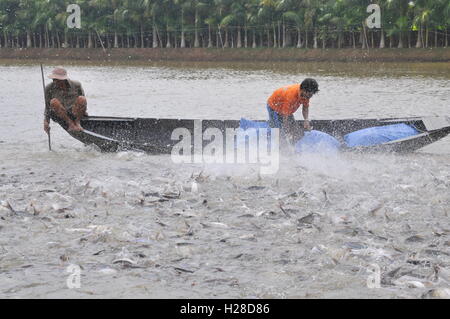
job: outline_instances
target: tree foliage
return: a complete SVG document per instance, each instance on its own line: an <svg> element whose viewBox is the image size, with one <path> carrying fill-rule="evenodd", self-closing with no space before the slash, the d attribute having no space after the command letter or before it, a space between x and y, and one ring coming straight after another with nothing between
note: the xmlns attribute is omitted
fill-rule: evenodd
<svg viewBox="0 0 450 319"><path fill-rule="evenodd" d="M256 47L260 46L283 47L291 46L317 48L320 43L322 47L384 47L385 38L391 47L414 47L447 46L450 20L450 2L445 0L243 0L0 0L0 47L74 47L87 48L104 46L109 48L130 47L148 48L153 47ZM370 3L376 3L381 7L382 29L367 29L363 23L369 15L365 10ZM81 9L82 29L68 29L66 22L68 15L66 9L69 4L78 4Z"/></svg>

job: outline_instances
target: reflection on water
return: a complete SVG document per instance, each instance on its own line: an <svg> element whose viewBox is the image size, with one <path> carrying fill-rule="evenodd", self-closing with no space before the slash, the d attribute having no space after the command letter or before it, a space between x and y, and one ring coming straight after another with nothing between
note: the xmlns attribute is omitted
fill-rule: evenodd
<svg viewBox="0 0 450 319"><path fill-rule="evenodd" d="M321 92L311 100L311 119L363 118L377 118L436 115L448 114L450 90L449 64L412 63L372 64L328 63L254 63L174 63L167 63L106 66L69 64L65 65L71 77L82 82L87 95L90 115L134 117L233 119L244 117L254 119L267 119L265 106L267 99L274 90L287 84L300 82L306 77L314 77L319 81ZM0 66L0 75L2 83L1 106L6 118L6 126L0 127L0 131L6 140L33 139L41 121L43 105L43 96L39 65L30 63L19 65L7 63ZM50 72L57 62L45 67L46 73Z"/></svg>
<svg viewBox="0 0 450 319"><path fill-rule="evenodd" d="M124 61L61 61L53 60L51 64L58 65L75 66L73 67L82 66L119 67L170 68L192 70L217 69L222 69L235 70L241 72L247 71L252 72L262 70L266 72L270 72L286 74L293 74L310 73L314 75L322 75L352 77L417 77L450 78L450 63L444 62L356 62L349 63L345 62L237 62L212 62L208 61L200 62L166 61L162 62ZM0 65L22 66L31 65L36 65L38 62L31 60L12 60L0 59Z"/></svg>

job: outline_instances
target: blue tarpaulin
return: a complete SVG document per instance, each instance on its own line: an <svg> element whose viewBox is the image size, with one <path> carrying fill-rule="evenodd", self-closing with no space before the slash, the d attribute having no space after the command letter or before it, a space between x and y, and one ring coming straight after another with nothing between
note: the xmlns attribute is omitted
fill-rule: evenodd
<svg viewBox="0 0 450 319"><path fill-rule="evenodd" d="M269 128L269 126L268 122L259 122L253 121L243 118L241 118L240 123L240 127L242 130L246 130L250 128Z"/></svg>
<svg viewBox="0 0 450 319"><path fill-rule="evenodd" d="M345 142L348 147L369 146L376 145L420 134L415 128L403 123L401 124L397 124L385 126L381 126L368 128L350 133L345 136L344 137Z"/></svg>
<svg viewBox="0 0 450 319"><path fill-rule="evenodd" d="M297 142L295 146L295 150L300 153L305 152L313 152L317 153L330 152L334 153L338 151L341 145L337 139L330 135L323 132L312 130L314 131L306 132L303 138ZM244 118L241 118L240 123L240 128L245 131L254 128L253 134L255 134L255 141L259 140L258 139L258 132L260 128L268 128L268 143L270 148L270 131L268 122L259 122L248 120ZM238 135L238 145L244 145L245 141L249 139L245 132L239 132ZM254 136L251 133L250 136Z"/></svg>
<svg viewBox="0 0 450 319"><path fill-rule="evenodd" d="M323 132L312 130L313 131L306 132L303 138L298 141L295 146L296 152L301 153L334 153L339 151L341 144L337 139L330 135Z"/></svg>
<svg viewBox="0 0 450 319"><path fill-rule="evenodd" d="M271 134L268 122L260 122L252 121L241 117L240 123L240 127L241 131L238 131L237 136L237 147L245 147L246 143L253 142L257 144L253 146L258 146L259 140L259 129L267 129L267 138L268 148L271 144Z"/></svg>

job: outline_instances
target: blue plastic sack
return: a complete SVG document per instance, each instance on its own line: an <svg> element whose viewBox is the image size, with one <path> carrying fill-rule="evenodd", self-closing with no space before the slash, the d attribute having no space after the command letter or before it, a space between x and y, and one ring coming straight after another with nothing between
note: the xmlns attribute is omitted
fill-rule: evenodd
<svg viewBox="0 0 450 319"><path fill-rule="evenodd" d="M369 146L376 145L412 136L419 134L419 132L414 128L403 123L401 124L397 124L385 126L381 126L368 128L361 130L353 132L344 136L344 141L348 147Z"/></svg>
<svg viewBox="0 0 450 319"><path fill-rule="evenodd" d="M267 122L259 122L253 121L243 118L241 118L240 123L240 127L242 130L246 130L250 128L269 128L269 123Z"/></svg>
<svg viewBox="0 0 450 319"><path fill-rule="evenodd" d="M254 147L258 147L259 139L259 128L267 129L267 140L268 146L270 149L271 142L270 138L271 138L270 130L268 122L260 122L252 121L241 117L240 124L240 129L237 133L237 147L241 147L245 148L246 144L251 143L256 143L256 145L251 145Z"/></svg>
<svg viewBox="0 0 450 319"><path fill-rule="evenodd" d="M298 153L335 153L339 151L341 144L337 139L330 135L326 133L318 131L312 130L313 131L306 132L303 138L298 141L295 146L295 151Z"/></svg>

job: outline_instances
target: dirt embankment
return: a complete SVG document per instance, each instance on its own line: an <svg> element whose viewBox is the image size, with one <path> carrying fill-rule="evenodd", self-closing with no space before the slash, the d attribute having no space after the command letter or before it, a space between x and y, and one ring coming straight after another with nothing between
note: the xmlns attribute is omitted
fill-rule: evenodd
<svg viewBox="0 0 450 319"><path fill-rule="evenodd" d="M160 61L206 61L215 62L238 61L258 62L271 61L291 61L298 62L305 61L356 62L450 62L450 48L406 49L329 49L325 50L319 49L298 49L294 48L284 49L271 49L267 48L261 49L173 49L110 49L106 50L98 49L9 49L1 48L0 53L0 59L37 60L67 60L90 61L149 61L153 62Z"/></svg>

